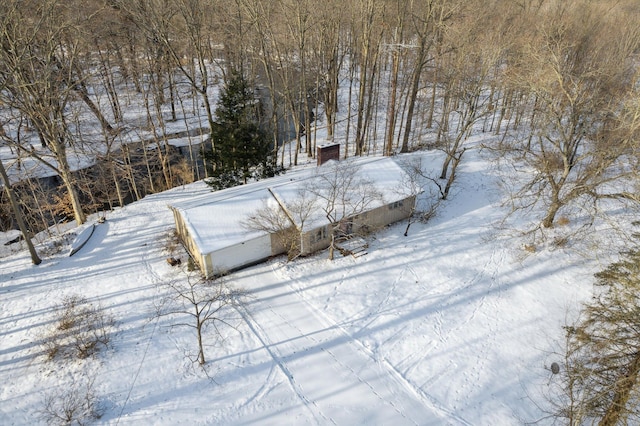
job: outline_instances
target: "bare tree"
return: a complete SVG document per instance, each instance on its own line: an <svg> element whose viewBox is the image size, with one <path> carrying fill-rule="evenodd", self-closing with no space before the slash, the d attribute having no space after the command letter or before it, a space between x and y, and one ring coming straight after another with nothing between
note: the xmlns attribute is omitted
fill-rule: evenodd
<svg viewBox="0 0 640 426"><path fill-rule="evenodd" d="M167 3L162 0L155 0L151 2L144 2L134 3L120 0L121 7L127 10L131 17L148 38L155 42L159 59L164 60L171 66L175 67L184 78L194 92L199 95L207 117L209 128L213 129L213 108L209 96L209 91L212 82L210 69L213 56L213 52L211 44L214 31L212 27L215 23L216 9L216 3L190 0L182 0ZM172 72L168 71L167 76L172 78Z"/></svg>
<svg viewBox="0 0 640 426"><path fill-rule="evenodd" d="M405 153L409 151L409 142L412 131L414 119L414 113L423 72L427 64L435 58L430 53L434 45L442 52L441 40L449 22L456 13L460 7L460 2L456 1L430 0L425 2L411 2L412 6L409 19L413 24L413 32L417 40L417 45L413 67L411 71L411 82L408 95L401 152ZM436 85L437 81L432 82Z"/></svg>
<svg viewBox="0 0 640 426"><path fill-rule="evenodd" d="M38 265L42 262L36 251L31 239L31 235L24 220L17 198L12 188L12 186L3 163L0 158L0 175L4 188L9 200L15 219L22 234L23 238L27 245L33 265ZM6 136L2 127L0 124L0 141Z"/></svg>
<svg viewBox="0 0 640 426"><path fill-rule="evenodd" d="M49 233L49 227L55 215L51 208L51 203L52 195L50 189L45 187L43 180L36 178L31 178L18 181L12 181L12 187L13 191L17 196L18 201L23 218L28 230L32 232L43 230ZM9 170L14 169L13 164Z"/></svg>
<svg viewBox="0 0 640 426"><path fill-rule="evenodd" d="M604 4L576 1L557 3L537 19L536 39L529 40L520 56L521 63L514 67L512 76L529 97L535 109L532 119L532 137L520 138L509 148L527 163L526 172L517 195L521 207L543 204L547 211L541 223L543 227L552 227L560 209L579 200L595 200L619 195L609 193L611 188L624 187L626 180L633 179L636 172L635 136L631 137L630 127L637 126L637 120L629 112L637 109L626 100L637 98L635 53L640 41L637 26L627 19L618 19L632 10L620 7L604 8Z"/></svg>
<svg viewBox="0 0 640 426"><path fill-rule="evenodd" d="M397 102L398 86L400 62L400 52L407 47L404 43L404 29L408 3L403 1L397 1L397 12L395 15L396 24L393 31L391 43L385 46L386 50L390 50L391 56L390 94L388 103L387 120L386 125L387 127L384 146L384 155L389 156L393 154L393 146L395 135L397 116Z"/></svg>
<svg viewBox="0 0 640 426"><path fill-rule="evenodd" d="M407 219L407 225L403 235L408 236L410 226L417 220L427 220L433 217L442 197L442 188L437 179L431 177L425 172L423 164L420 158L413 157L402 162L401 165L405 172L403 179L400 185L397 189L398 193L406 196L418 197L418 195L426 191L428 181L430 181L436 184L440 192L440 199L432 195L429 189L429 196L425 197L428 204L423 211L418 212L418 202L413 203L410 213Z"/></svg>
<svg viewBox="0 0 640 426"><path fill-rule="evenodd" d="M74 67L66 65L75 62L77 53L77 45L65 45L64 41L74 37L65 38L65 34L78 30L65 7L59 0L49 0L28 5L18 1L11 0L3 3L0 9L0 34L3 41L0 45L0 85L4 87L0 94L0 102L18 110L28 118L37 132L42 144L42 149L38 151L30 144L17 144L13 147L35 158L58 174L66 187L77 223L82 224L86 220L78 194L77 185L69 160L68 147L73 143L67 121L66 107L75 93L75 86L67 84L73 80L68 74Z"/></svg>
<svg viewBox="0 0 640 426"><path fill-rule="evenodd" d="M312 157L310 125L311 121L310 100L308 96L311 90L309 82L314 80L308 78L308 70L310 37L309 33L315 25L315 16L311 14L314 6L309 0L296 0L294 1L286 0L282 1L285 19L291 39L295 40L296 49L296 53L299 71L298 85L297 92L295 97L304 122L299 124L298 139L304 131L305 143L305 149L308 157ZM295 164L297 164L297 155Z"/></svg>
<svg viewBox="0 0 640 426"><path fill-rule="evenodd" d="M330 236L329 259L333 259L336 245L336 239L353 232L352 221L354 217L368 210L372 204L378 202L382 199L382 195L371 181L359 173L360 169L353 161L331 162L324 168L319 169L317 173L309 182L306 190L316 197L316 205L322 211L330 226Z"/></svg>
<svg viewBox="0 0 640 426"><path fill-rule="evenodd" d="M197 362L203 366L206 362L204 347L205 333L209 324L213 327L218 338L221 334L219 327L224 325L235 329L235 325L230 322L231 318L228 309L240 305L247 293L243 290L234 288L221 277L213 280L207 279L191 274L185 279L179 280L165 284L168 290L168 294L158 307L157 312L158 316L176 315L180 317L171 327L187 327L195 329L198 348Z"/></svg>
<svg viewBox="0 0 640 426"><path fill-rule="evenodd" d="M297 193L295 199L288 202L286 207L278 203L271 203L265 202L263 206L249 215L247 219L242 223L246 229L261 231L274 235L278 238L280 244L287 254L289 260L293 259L299 255L301 250L301 239L302 233L306 230L305 226L317 208L317 198L313 193L301 188Z"/></svg>
<svg viewBox="0 0 640 426"><path fill-rule="evenodd" d="M483 34L484 19L476 20L479 15L486 12L484 6L471 9L473 20L461 20L453 31L454 35L447 35L447 44L451 50L442 64L443 69L440 74L445 74L445 99L443 107L443 117L438 126L439 146L445 153L440 179L446 180L442 193L442 199L446 199L455 179L457 168L468 148L465 143L472 133L475 124L487 114L490 100L485 92L494 77L492 73L500 61L503 47L495 35L491 33Z"/></svg>
<svg viewBox="0 0 640 426"><path fill-rule="evenodd" d="M317 73L321 81L321 90L324 96L323 100L327 131L327 140L333 140L336 128L336 118L338 110L338 90L340 86L340 73L342 69L346 52L342 39L345 35L345 19L342 13L336 14L335 2L324 2L319 11L319 22L316 34L316 48L314 52L316 56L316 61L318 68Z"/></svg>
<svg viewBox="0 0 640 426"><path fill-rule="evenodd" d="M372 118L372 108L376 76L379 71L379 57L381 40L384 27L378 24L384 7L373 0L361 0L357 3L358 11L354 24L354 40L357 44L354 48L354 53L359 52L352 60L358 62L359 80L355 136L355 156L364 155L367 130Z"/></svg>

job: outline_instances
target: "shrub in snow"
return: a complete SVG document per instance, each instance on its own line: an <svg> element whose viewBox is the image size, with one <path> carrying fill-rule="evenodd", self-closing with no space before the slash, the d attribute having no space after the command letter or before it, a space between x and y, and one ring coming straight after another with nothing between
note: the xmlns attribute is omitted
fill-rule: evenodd
<svg viewBox="0 0 640 426"><path fill-rule="evenodd" d="M114 326L115 320L101 309L88 301L87 299L77 295L72 295L64 298L61 304L56 307L56 317L53 327L47 331L42 340L44 348L49 360L72 357L81 359L89 357L103 348L108 346L111 332Z"/></svg>
<svg viewBox="0 0 640 426"><path fill-rule="evenodd" d="M93 388L93 380L83 383L79 383L75 382L62 390L55 388L44 396L43 405L38 413L40 418L48 425L83 425L88 423L101 417L102 412L98 405L98 399L95 394Z"/></svg>
<svg viewBox="0 0 640 426"><path fill-rule="evenodd" d="M172 255L181 248L181 244L177 230L175 228L171 228L164 236L164 249L166 253Z"/></svg>

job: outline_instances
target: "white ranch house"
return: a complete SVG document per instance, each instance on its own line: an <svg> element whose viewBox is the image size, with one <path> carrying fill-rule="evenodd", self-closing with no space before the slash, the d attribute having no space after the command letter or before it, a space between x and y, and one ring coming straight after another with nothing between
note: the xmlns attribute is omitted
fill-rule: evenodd
<svg viewBox="0 0 640 426"><path fill-rule="evenodd" d="M316 168L293 171L280 176L215 192L169 206L173 212L178 236L205 276L209 278L261 262L273 256L283 254L285 250L276 234L248 229L244 224L250 216L266 205L285 211L308 185L313 178L328 171L329 163ZM349 159L360 177L371 182L382 196L368 205L367 209L356 216L349 218L349 230L354 232L365 226L375 229L407 218L413 210L415 203L415 191L407 187L407 174L393 159L376 157ZM300 251L303 256L328 247L330 243L330 223L320 208L305 221L303 230L300 223L294 224L300 235Z"/></svg>

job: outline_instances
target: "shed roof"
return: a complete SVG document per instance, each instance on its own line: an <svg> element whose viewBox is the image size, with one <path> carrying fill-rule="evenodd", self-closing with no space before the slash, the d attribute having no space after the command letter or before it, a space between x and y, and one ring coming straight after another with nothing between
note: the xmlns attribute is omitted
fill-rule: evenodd
<svg viewBox="0 0 640 426"><path fill-rule="evenodd" d="M277 202L274 195L283 206L290 205L312 177L329 170L329 162L321 167L294 171L283 175L249 184L226 189L207 194L170 206L181 214L183 221L194 241L202 253L209 253L266 235L264 231L249 230L241 224L252 214L267 203L275 206ZM411 195L409 189L401 187L406 174L393 159L386 157L361 157L351 160L358 168L359 176L373 182L382 195L382 199L377 201L371 208L403 199ZM318 226L327 221L322 212L318 210L307 221L306 228Z"/></svg>

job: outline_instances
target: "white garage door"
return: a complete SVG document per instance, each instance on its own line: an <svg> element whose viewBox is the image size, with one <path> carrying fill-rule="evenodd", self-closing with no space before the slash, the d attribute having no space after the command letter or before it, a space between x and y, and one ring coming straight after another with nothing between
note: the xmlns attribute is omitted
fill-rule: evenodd
<svg viewBox="0 0 640 426"><path fill-rule="evenodd" d="M250 264L266 259L271 255L271 238L269 234L264 236L216 251L211 254L211 260L213 264L214 274L223 273Z"/></svg>

